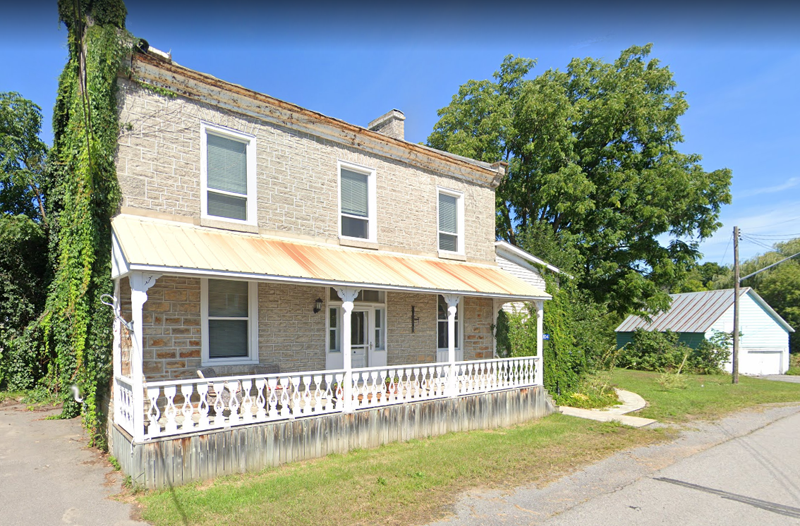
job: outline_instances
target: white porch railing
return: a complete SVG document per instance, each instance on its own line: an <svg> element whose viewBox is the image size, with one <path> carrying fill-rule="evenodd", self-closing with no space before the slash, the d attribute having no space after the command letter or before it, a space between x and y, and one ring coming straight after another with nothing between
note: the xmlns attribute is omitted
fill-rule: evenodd
<svg viewBox="0 0 800 526"><path fill-rule="evenodd" d="M143 411L144 428L141 434L147 439L243 425L356 410L388 405L459 396L535 385L538 357L517 358L456 362L451 368L450 364L422 364L352 369L352 398L349 404L343 399L345 370L303 372L279 374L238 376L146 382L143 407L133 407L132 383L124 377L115 376L115 422L135 437L133 410Z"/></svg>
<svg viewBox="0 0 800 526"><path fill-rule="evenodd" d="M134 414L133 391L133 382L128 378L119 375L115 377L114 404L115 422L128 432L134 435Z"/></svg>

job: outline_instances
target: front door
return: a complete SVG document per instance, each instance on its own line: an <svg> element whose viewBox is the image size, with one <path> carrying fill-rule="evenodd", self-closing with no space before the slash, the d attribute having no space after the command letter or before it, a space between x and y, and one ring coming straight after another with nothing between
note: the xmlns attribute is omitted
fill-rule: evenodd
<svg viewBox="0 0 800 526"><path fill-rule="evenodd" d="M360 368L368 366L367 361L368 351L370 347L370 319L368 310L355 308L352 312L351 317L351 342L352 364L352 368Z"/></svg>

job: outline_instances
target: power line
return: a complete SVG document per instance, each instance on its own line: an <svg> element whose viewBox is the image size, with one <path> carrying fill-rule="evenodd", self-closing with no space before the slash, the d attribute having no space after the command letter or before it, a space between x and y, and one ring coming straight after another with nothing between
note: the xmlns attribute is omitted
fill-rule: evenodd
<svg viewBox="0 0 800 526"><path fill-rule="evenodd" d="M720 260L720 266L723 266L724 264L725 257L730 246L730 245L733 238L732 234L729 238L729 239L722 257Z"/></svg>

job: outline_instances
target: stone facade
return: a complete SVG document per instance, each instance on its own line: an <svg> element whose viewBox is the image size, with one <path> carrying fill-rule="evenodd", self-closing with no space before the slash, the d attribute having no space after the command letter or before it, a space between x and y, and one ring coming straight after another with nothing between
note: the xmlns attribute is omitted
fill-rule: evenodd
<svg viewBox="0 0 800 526"><path fill-rule="evenodd" d="M201 121L253 135L256 139L257 205L258 227L265 232L277 232L338 242L338 180L337 161L349 162L375 170L377 187L377 244L383 249L438 256L437 187L464 193L464 240L467 260L494 263L495 198L493 189L488 186L422 169L349 146L179 97L165 97L125 79L120 79L119 106L122 127L117 158L117 171L126 210L137 209L173 216L182 216L200 224L201 204L200 157Z"/></svg>
<svg viewBox="0 0 800 526"><path fill-rule="evenodd" d="M200 279L169 276L162 276L148 292L148 299L143 308L144 335L143 370L147 380L194 378L201 367L201 326ZM290 372L325 369L326 310L314 314L313 309L316 298L326 298L327 288L284 284L260 283L258 287L258 317L259 363L264 364L279 364L281 372ZM431 363L436 362L437 332L437 296L433 294L420 294L388 292L386 307L387 355L388 365ZM492 299L465 297L461 312L464 319L463 338L464 358L468 360L492 358L493 352L492 331ZM127 279L122 279L120 289L123 317L130 320L130 287ZM123 337L123 374L128 375L130 340ZM413 305L417 319L413 334L411 330L411 309Z"/></svg>
<svg viewBox="0 0 800 526"><path fill-rule="evenodd" d="M162 276L147 292L148 298L143 307L144 342L143 359L143 372L146 379L153 380L175 378L196 378L201 361L200 279L170 276Z"/></svg>
<svg viewBox="0 0 800 526"><path fill-rule="evenodd" d="M493 341L492 326L494 322L493 309L493 300L489 298L471 297L466 297L461 301L465 302L463 311L465 322L463 337L464 355L464 360L492 359L494 346Z"/></svg>
<svg viewBox="0 0 800 526"><path fill-rule="evenodd" d="M432 294L421 294L390 292L387 296L387 365L397 365L436 362L437 337L437 296ZM415 306L415 315L419 318L415 323L415 331L411 331L411 306Z"/></svg>
<svg viewBox="0 0 800 526"><path fill-rule="evenodd" d="M259 287L258 301L259 305L258 323L259 335L259 357L262 364L275 363L279 364L281 372L292 372L308 370L324 370L326 366L325 359L325 311L313 313L316 298L325 298L328 289L321 287L312 287L282 284L261 283Z"/></svg>

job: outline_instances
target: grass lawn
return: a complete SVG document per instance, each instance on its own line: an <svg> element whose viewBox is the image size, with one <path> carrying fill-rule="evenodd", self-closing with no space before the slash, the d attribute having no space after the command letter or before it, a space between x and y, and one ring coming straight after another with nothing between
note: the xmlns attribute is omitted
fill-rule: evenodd
<svg viewBox="0 0 800 526"><path fill-rule="evenodd" d="M499 430L449 434L441 437L394 444L371 450L361 450L267 470L259 473L228 477L211 482L138 495L137 499L143 507L142 518L156 525L215 525L223 524L250 525L277 524L310 525L347 524L420 524L442 517L461 491L474 487L510 488L527 483L544 483L579 467L606 457L619 450L663 440L671 435L663 430L637 430L618 425L581 420L556 414L532 423Z"/></svg>
<svg viewBox="0 0 800 526"><path fill-rule="evenodd" d="M685 375L687 385L687 389L664 389L657 381L659 373L617 369L612 372L612 381L619 387L639 394L649 403L647 407L634 415L651 418L664 422L683 422L694 419L714 419L737 410L765 403L800 402L800 384L763 380L740 375L740 384L732 385L730 375Z"/></svg>
<svg viewBox="0 0 800 526"><path fill-rule="evenodd" d="M632 429L613 423L605 424L556 414L532 423L499 430L451 434L439 437L389 445L373 450L362 450L243 475L161 491L139 493L135 497L142 507L142 517L157 526L234 524L242 526L281 523L297 525L358 524L422 524L442 517L461 492L473 488L509 488L528 483L544 484L623 449L662 441L675 435L675 431L660 429ZM739 386L730 385L730 376L687 376L687 388L668 390L658 385L658 373L615 370L610 379L617 386L639 393L651 404L638 414L665 422L680 422L700 418L715 418L736 410L762 403L779 402L800 402L800 385L741 377Z"/></svg>

